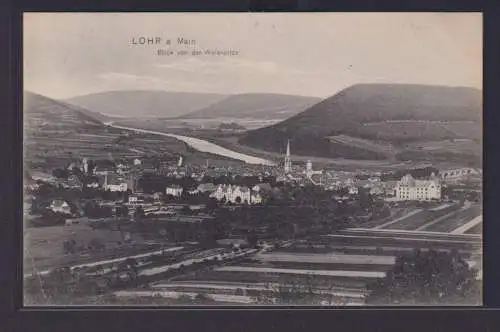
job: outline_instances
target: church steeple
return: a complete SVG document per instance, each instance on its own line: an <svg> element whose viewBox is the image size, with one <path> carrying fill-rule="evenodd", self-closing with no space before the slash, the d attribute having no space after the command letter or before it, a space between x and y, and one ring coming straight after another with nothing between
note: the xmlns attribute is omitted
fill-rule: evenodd
<svg viewBox="0 0 500 332"><path fill-rule="evenodd" d="M290 173L292 168L290 156L290 140L287 141L286 156L285 154L284 169L285 173Z"/></svg>

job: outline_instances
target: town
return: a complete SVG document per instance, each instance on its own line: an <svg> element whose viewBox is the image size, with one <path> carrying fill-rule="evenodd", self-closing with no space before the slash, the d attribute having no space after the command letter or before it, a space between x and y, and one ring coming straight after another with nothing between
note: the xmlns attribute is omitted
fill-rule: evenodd
<svg viewBox="0 0 500 332"><path fill-rule="evenodd" d="M389 172L347 171L316 169L310 160L304 163L292 162L292 148L289 140L282 161L273 166L245 164L225 167L187 163L181 154L167 159L138 157L118 160L73 159L48 173L34 171L25 173L25 231L32 245L27 251L24 267L25 280L32 302L85 303L91 299L109 304L138 303L242 303L247 304L282 303L283 291L275 287L299 287L300 301L325 304L361 305L365 303L370 281L383 277L400 253L415 249L462 252L472 266L480 267L481 201L482 170L471 168L437 169L430 166ZM313 281L315 292L307 297L301 287L310 287Z"/></svg>
<svg viewBox="0 0 500 332"><path fill-rule="evenodd" d="M482 13L446 13L446 19L435 13L333 13L290 15L286 13L143 13L139 15L44 13L23 13L23 98L19 115L23 122L23 210L18 212L23 224L23 304L27 307L133 306L176 307L284 307L479 306L483 304L483 133Z"/></svg>

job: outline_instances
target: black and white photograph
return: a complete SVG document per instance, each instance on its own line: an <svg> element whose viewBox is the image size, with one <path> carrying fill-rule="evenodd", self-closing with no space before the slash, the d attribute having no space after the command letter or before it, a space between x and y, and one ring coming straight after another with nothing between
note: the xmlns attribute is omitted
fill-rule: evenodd
<svg viewBox="0 0 500 332"><path fill-rule="evenodd" d="M23 303L25 307L67 306L184 306L223 307L300 306L344 307L481 306L483 265L483 169L482 14L470 12L286 13L113 13L31 12L23 14L23 265Z"/></svg>

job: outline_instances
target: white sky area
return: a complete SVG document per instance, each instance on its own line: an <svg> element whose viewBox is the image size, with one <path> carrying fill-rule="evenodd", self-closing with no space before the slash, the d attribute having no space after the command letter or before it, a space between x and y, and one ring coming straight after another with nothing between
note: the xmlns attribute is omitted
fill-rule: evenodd
<svg viewBox="0 0 500 332"><path fill-rule="evenodd" d="M51 98L62 99L90 93L112 90L156 90L231 94L257 92L295 94L308 96L328 97L348 86L358 83L408 83L482 87L482 15L478 13L25 13L24 21L24 88ZM130 41L141 36L171 39L174 51L200 49L239 50L238 56L157 56L156 51L161 45L135 46ZM196 40L196 46L176 46L178 37Z"/></svg>

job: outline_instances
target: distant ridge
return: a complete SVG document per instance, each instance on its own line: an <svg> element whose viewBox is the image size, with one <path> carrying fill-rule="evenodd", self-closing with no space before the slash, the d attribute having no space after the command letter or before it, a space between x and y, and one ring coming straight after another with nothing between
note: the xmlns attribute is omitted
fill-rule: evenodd
<svg viewBox="0 0 500 332"><path fill-rule="evenodd" d="M433 152L417 151L422 149L415 147L409 157L405 145L428 141L436 141L463 139L481 142L481 126L482 94L480 90L466 87L452 87L405 84L358 84L345 89L302 112L282 122L246 133L240 140L241 144L269 151L280 152L287 139L291 139L295 154L328 157L336 157L354 159L385 159L394 154L399 158L405 152L407 158L433 158ZM385 153L376 147L382 147L379 143L393 147L393 153Z"/></svg>
<svg viewBox="0 0 500 332"><path fill-rule="evenodd" d="M231 118L241 118L276 119L283 120L303 111L322 100L320 98L282 94L268 93L246 93L244 94L238 94L229 96L204 108L181 116L181 118L192 119L207 119L222 118L226 117Z"/></svg>
<svg viewBox="0 0 500 332"><path fill-rule="evenodd" d="M155 90L125 90L121 91L111 91L89 94L66 99L65 102L82 107L90 111L100 113L108 117L163 117L167 118L180 116L205 107L226 97L225 95L206 93L174 92Z"/></svg>

